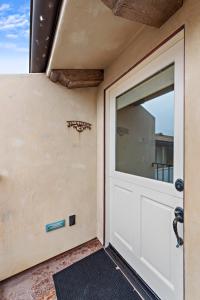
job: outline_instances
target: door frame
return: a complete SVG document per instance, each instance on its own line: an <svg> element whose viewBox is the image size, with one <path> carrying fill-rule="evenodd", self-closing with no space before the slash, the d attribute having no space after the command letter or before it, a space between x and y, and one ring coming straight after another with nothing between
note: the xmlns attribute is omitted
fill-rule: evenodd
<svg viewBox="0 0 200 300"><path fill-rule="evenodd" d="M130 75L132 70L133 72L138 71L157 57L172 47L181 40L185 41L185 26L182 26L178 29L156 47L130 68L123 74L108 86L104 90L104 208L103 215L104 213L103 243L104 247L108 247L110 239L109 232L109 214L110 216L109 207L109 179L108 181L110 164L109 161L110 156L109 135L109 127L110 125L108 121L110 116L109 106L106 100L109 93L109 89L120 81L126 81ZM185 121L183 115L183 131L184 135L183 140L183 175L185 179L185 144ZM183 249L183 300L185 297L185 243ZM185 86L184 87L183 94L183 112L185 116ZM185 198L183 192L183 206L185 211ZM185 45L184 48L184 63L183 68L185 69ZM185 222L183 228L183 233L185 236ZM185 79L185 76L185 70L183 75ZM184 79L184 85L186 84Z"/></svg>

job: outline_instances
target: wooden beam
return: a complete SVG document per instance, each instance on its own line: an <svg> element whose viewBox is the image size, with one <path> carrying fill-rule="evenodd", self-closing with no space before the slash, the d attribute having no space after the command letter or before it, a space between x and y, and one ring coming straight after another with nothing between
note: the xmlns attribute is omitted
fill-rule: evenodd
<svg viewBox="0 0 200 300"><path fill-rule="evenodd" d="M95 87L97 86L103 81L104 77L104 70L94 69L55 69L50 72L50 77L49 75L50 80L54 82L58 82L64 86L70 89L75 88L91 87Z"/></svg>
<svg viewBox="0 0 200 300"><path fill-rule="evenodd" d="M148 25L156 27L161 27L183 4L183 0L101 0L104 4L112 10L114 15L122 17L129 20L139 22Z"/></svg>

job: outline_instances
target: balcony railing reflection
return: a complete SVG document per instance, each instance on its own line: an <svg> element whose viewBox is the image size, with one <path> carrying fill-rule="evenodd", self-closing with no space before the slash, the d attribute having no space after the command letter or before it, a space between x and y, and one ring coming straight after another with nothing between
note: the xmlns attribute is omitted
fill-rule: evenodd
<svg viewBox="0 0 200 300"><path fill-rule="evenodd" d="M156 180L172 183L173 181L173 165L171 164L162 163L154 162L153 161L152 166L154 169L154 176Z"/></svg>

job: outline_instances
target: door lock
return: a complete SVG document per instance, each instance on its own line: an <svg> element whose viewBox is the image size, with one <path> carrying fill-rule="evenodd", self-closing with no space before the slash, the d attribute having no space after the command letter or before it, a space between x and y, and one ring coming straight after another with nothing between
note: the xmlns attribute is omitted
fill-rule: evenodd
<svg viewBox="0 0 200 300"><path fill-rule="evenodd" d="M173 221L173 229L177 240L177 244L176 247L178 248L183 245L183 239L179 236L178 231L178 226L177 228L178 222L183 223L184 221L184 212L183 208L179 207L176 207L174 212L175 216L175 217Z"/></svg>
<svg viewBox="0 0 200 300"><path fill-rule="evenodd" d="M184 189L184 181L181 179L177 179L175 183L175 188L178 190L176 191L182 192Z"/></svg>

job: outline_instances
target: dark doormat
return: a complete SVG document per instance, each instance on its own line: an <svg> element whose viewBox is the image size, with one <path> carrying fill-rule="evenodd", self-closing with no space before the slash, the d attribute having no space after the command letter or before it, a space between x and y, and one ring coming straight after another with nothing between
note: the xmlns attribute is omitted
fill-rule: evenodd
<svg viewBox="0 0 200 300"><path fill-rule="evenodd" d="M58 300L139 300L141 299L137 293L134 289L126 279L119 269L116 269L116 266L110 258L103 249L87 257L65 269L53 275Z"/></svg>

